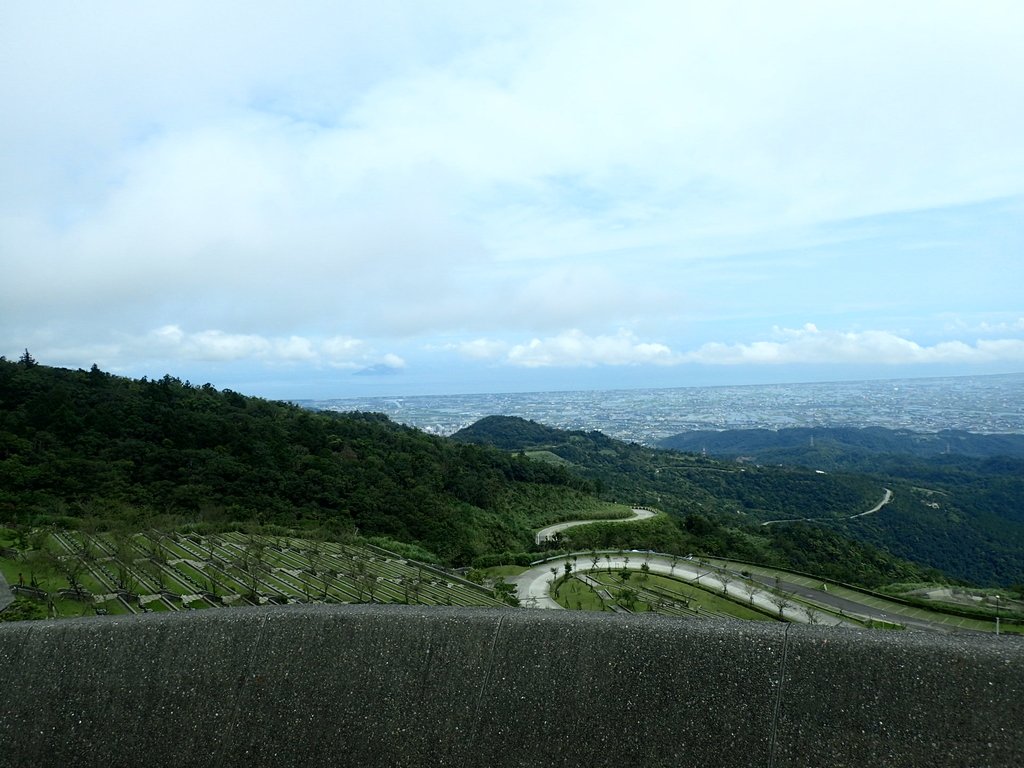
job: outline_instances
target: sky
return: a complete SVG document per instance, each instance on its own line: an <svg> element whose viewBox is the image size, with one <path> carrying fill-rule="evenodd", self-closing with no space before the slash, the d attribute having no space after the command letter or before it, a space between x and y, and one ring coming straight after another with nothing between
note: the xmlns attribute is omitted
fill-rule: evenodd
<svg viewBox="0 0 1024 768"><path fill-rule="evenodd" d="M1017 0L805 2L475 1L391 2L12 2L0 4L0 352L14 360L26 349L42 364L189 380L274 399L710 385L1024 372L1024 4Z"/></svg>

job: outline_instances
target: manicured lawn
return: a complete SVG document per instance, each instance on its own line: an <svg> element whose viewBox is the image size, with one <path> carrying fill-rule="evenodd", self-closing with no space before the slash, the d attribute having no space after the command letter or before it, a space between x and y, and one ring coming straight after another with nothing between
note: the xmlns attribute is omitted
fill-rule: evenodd
<svg viewBox="0 0 1024 768"><path fill-rule="evenodd" d="M484 569L484 571L489 577L493 578L502 577L506 578L519 575L528 569L528 566L506 565L502 565Z"/></svg>

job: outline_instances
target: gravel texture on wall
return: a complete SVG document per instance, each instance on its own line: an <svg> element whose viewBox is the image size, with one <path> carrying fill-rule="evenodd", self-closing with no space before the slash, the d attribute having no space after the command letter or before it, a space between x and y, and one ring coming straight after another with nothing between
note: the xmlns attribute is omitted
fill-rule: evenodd
<svg viewBox="0 0 1024 768"><path fill-rule="evenodd" d="M0 766L371 766L625 766L632 768L659 766L1024 766L1024 644L1018 639L836 629L548 611L426 608L398 606L294 606L0 624Z"/></svg>

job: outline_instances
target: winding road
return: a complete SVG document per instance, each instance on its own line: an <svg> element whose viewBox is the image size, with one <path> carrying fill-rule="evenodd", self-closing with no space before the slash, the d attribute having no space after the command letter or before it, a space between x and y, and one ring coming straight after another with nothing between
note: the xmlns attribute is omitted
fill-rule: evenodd
<svg viewBox="0 0 1024 768"><path fill-rule="evenodd" d="M650 572L682 579L724 594L744 604L752 604L776 614L781 610L785 619L796 622L835 625L862 626L861 620L874 620L901 624L912 628L948 632L957 628L942 620L930 620L927 612L886 600L880 596L866 596L836 584L831 590L823 583L821 588L809 578L754 566L743 566L749 577L742 575L725 561L712 559L701 561L669 555L634 550L598 553L600 566L593 565L595 553L581 552L537 562L522 573L506 580L516 586L520 604L527 607L559 610L563 609L550 595L551 583L565 573L566 563L572 563L572 573L581 574L593 571L641 570L644 563ZM604 521L600 520L578 520L553 525L536 532L536 543L547 541L559 532L575 526ZM893 500L892 490L885 488L882 500L870 509L848 517L852 519L876 513ZM633 516L615 522L632 522L653 517L656 513L648 509L632 508ZM777 590L805 602L790 601L780 608ZM789 522L793 520L779 520L762 523Z"/></svg>
<svg viewBox="0 0 1024 768"><path fill-rule="evenodd" d="M552 540L557 534L569 528L582 525L603 522L634 522L654 517L656 513L650 510L642 508L632 508L633 516L628 518L597 519L569 521L546 527L538 531L535 538L537 544Z"/></svg>
<svg viewBox="0 0 1024 768"><path fill-rule="evenodd" d="M738 574L727 570L722 572L691 559L651 553L632 551L612 554L605 552L601 553L601 566L588 567L580 561L590 553L577 553L575 561L572 555L555 558L536 564L518 576L507 578L508 582L516 585L520 602L522 606L559 610L564 609L550 595L550 588L553 578L552 567L562 576L566 562L573 562L573 573L585 573L591 571L620 571L624 568L640 571L644 563L648 564L649 572L677 578L709 588L715 592L724 593L744 604L752 604L777 615L779 607L772 599L776 597L766 586L754 588L752 597L743 586L747 581ZM783 616L790 621L806 623L810 620L806 606L791 602L782 608ZM821 624L859 626L854 623L812 608L815 622ZM723 586L723 578L729 582Z"/></svg>
<svg viewBox="0 0 1024 768"><path fill-rule="evenodd" d="M892 500L893 494L890 489L884 488L884 494L882 500L872 508L866 511L847 516L845 519L853 519L877 513ZM841 518L808 518L803 518L770 520L762 522L760 526L766 526L774 524L792 522L822 522Z"/></svg>

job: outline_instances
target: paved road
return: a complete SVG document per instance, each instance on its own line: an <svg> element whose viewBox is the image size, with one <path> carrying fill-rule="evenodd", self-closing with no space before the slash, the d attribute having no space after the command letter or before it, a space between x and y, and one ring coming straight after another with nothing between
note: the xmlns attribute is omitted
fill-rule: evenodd
<svg viewBox="0 0 1024 768"><path fill-rule="evenodd" d="M980 632L988 635L991 622L936 614L927 610L887 600L883 597L865 594L840 585L828 585L812 577L780 572L756 566L730 564L731 568L749 570L754 580L773 587L776 582L775 575L779 574L779 585L782 590L838 611L875 620L899 623L913 629L944 632ZM727 562L710 558L711 563L723 565Z"/></svg>
<svg viewBox="0 0 1024 768"><path fill-rule="evenodd" d="M857 622L838 617L829 612L814 611L814 605L845 614L849 618L869 619L901 624L912 629L943 632L986 631L982 622L955 619L935 620L930 618L928 612L834 585L824 588L824 583L810 578L753 566L739 565L709 558L708 565L726 568L731 579L728 585L728 595L744 603L750 603L750 595L746 588L749 581L739 573L740 569L750 571L755 584L753 600L755 605L777 614L778 606L772 601L777 572L779 576L778 586L782 591L808 602L816 623L823 624L861 626ZM589 553L578 552L573 571L582 574L590 571L621 570L625 567L639 571L643 563L647 561L651 572L672 576L721 592L722 583L716 571L693 560L668 556L633 551L621 554L609 552L609 560L602 551L598 566L594 569ZM551 609L563 609L548 593L554 576L550 568L556 568L558 577L564 575L564 566L573 556L566 556L539 563L518 576L507 579L516 586L522 606ZM790 621L809 623L808 605L784 605L784 617Z"/></svg>
<svg viewBox="0 0 1024 768"><path fill-rule="evenodd" d="M558 533L572 527L600 522L633 522L650 518L654 516L654 512L646 509L632 508L633 516L629 518L589 520L578 520L561 523L544 528L537 532L535 539L536 543L540 544L551 539Z"/></svg>
<svg viewBox="0 0 1024 768"><path fill-rule="evenodd" d="M615 553L606 559L603 552L595 569L587 553L578 553L574 566L574 572L630 569L640 571L643 563L647 563L651 572L678 578L707 587L716 592L724 590L721 579L712 568L703 566L695 560L652 554L635 552ZM523 606L550 609L563 609L549 594L550 586L556 575L550 570L555 567L558 576L564 575L564 566L573 556L564 556L537 564L518 576L507 578L508 582L517 586L520 602ZM775 596L766 588L757 588L754 592L752 603L762 609L778 614L779 608L771 599ZM727 586L727 594L748 604L752 601L739 576L731 573L732 578ZM783 615L790 621L806 623L810 621L805 606L791 604L783 607ZM815 621L821 624L853 624L827 613L812 610Z"/></svg>
<svg viewBox="0 0 1024 768"><path fill-rule="evenodd" d="M891 501L893 495L890 489L885 488L883 499L874 507L866 511L850 516L850 519L861 517L873 514L880 510Z"/></svg>
<svg viewBox="0 0 1024 768"><path fill-rule="evenodd" d="M847 516L847 519L853 519L876 513L891 501L893 494L890 489L884 488L884 494L882 500L872 508L866 511ZM782 519L763 521L760 526L766 526L780 523L795 522L826 522L836 518L824 517L812 518L806 517L804 518Z"/></svg>

